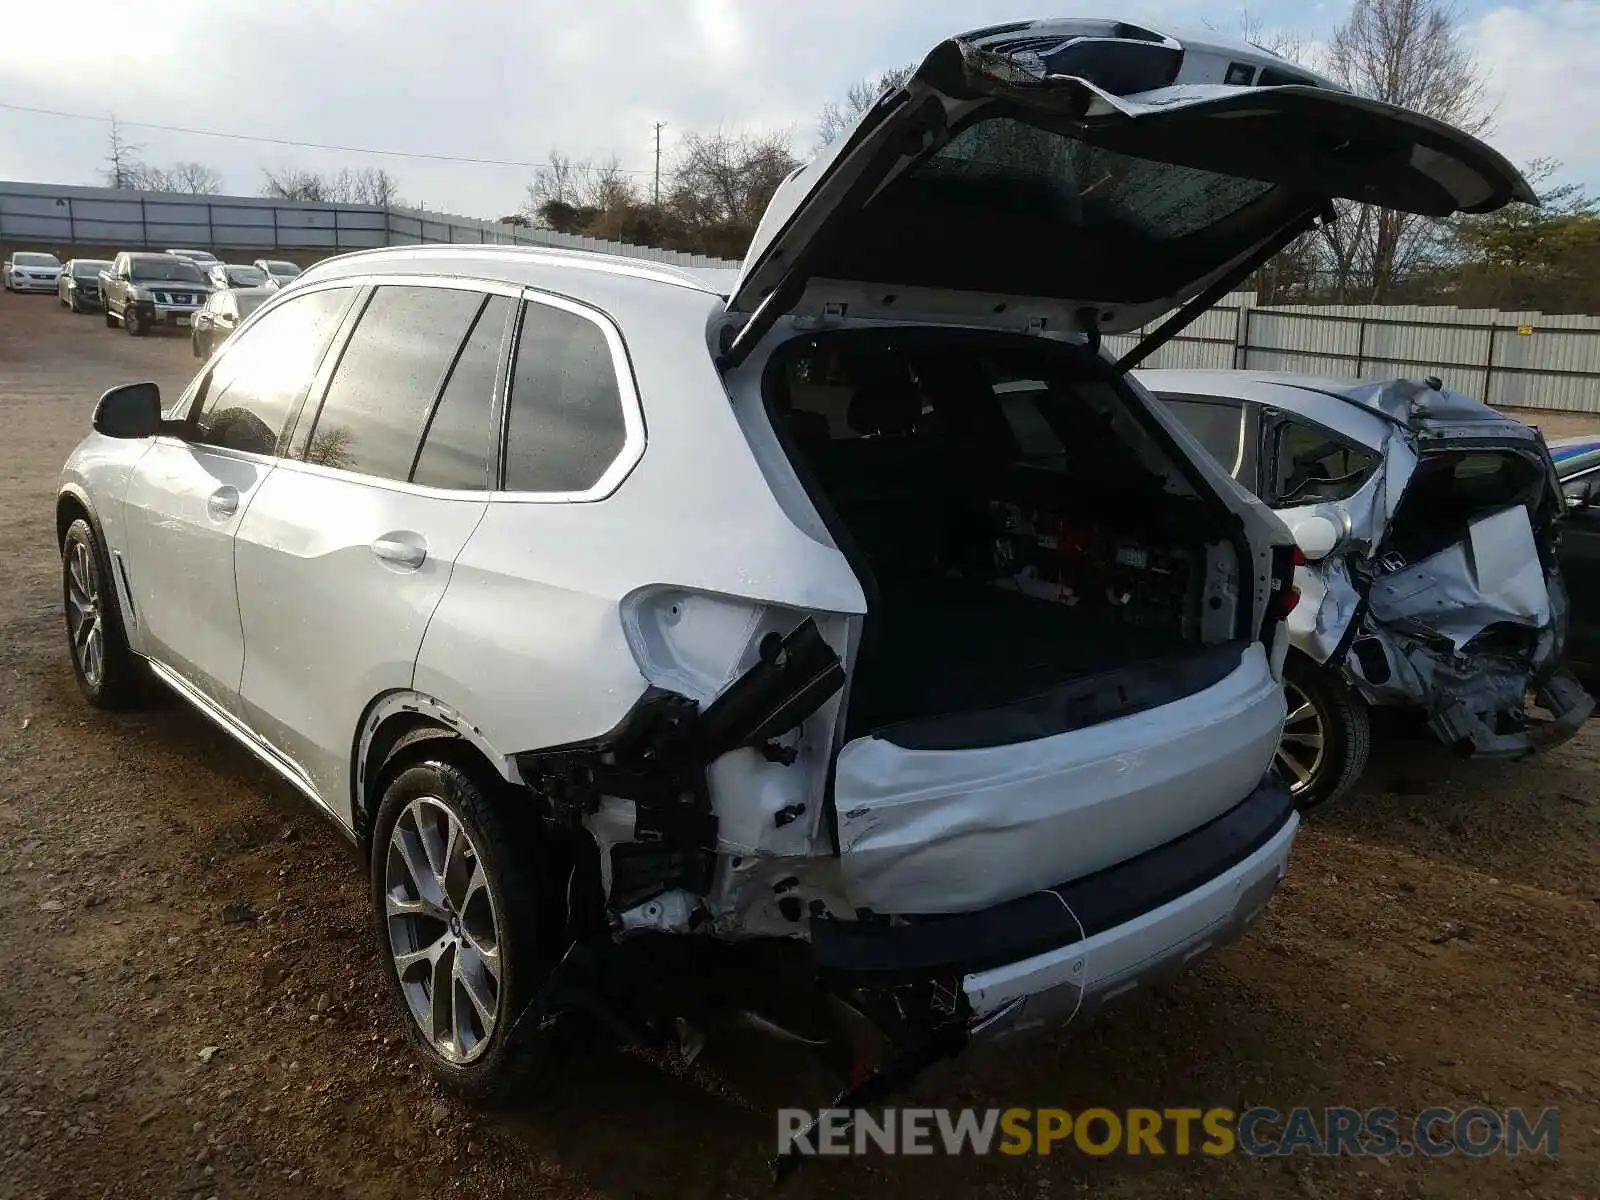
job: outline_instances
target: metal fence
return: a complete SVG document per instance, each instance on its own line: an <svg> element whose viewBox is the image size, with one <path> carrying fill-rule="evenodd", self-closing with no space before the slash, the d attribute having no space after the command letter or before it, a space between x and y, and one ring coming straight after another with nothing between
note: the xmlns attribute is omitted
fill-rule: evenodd
<svg viewBox="0 0 1600 1200"><path fill-rule="evenodd" d="M1251 293L1235 293L1201 316L1143 365L1208 369L1241 368L1367 379L1436 375L1450 387L1496 406L1600 413L1600 318L1431 306L1257 306ZM1106 339L1118 353L1133 347L1143 331Z"/></svg>
<svg viewBox="0 0 1600 1200"><path fill-rule="evenodd" d="M75 247L156 248L177 247L222 250L339 252L390 245L433 243L526 245L590 251L690 267L737 268L740 264L715 258L406 208L240 197L127 192L101 188L0 181L0 244L67 250Z"/></svg>
<svg viewBox="0 0 1600 1200"><path fill-rule="evenodd" d="M1204 314L1151 358L1149 366L1264 369L1350 378L1438 375L1449 386L1497 406L1600 412L1600 317L1458 309L1440 306L1257 306L1251 293L1235 293ZM418 210L259 198L121 192L103 188L0 182L0 245L59 249L181 246L214 250L335 252L388 245L433 243L525 245L584 250L692 267L737 269L737 262ZM1106 339L1118 351L1127 350L1145 331Z"/></svg>

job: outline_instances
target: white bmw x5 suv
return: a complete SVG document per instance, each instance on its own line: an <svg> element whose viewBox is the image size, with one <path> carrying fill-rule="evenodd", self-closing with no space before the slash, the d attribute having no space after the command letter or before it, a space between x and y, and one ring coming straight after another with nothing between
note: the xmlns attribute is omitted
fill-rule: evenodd
<svg viewBox="0 0 1600 1200"><path fill-rule="evenodd" d="M58 505L68 632L82 692L102 707L135 701L146 672L179 693L309 796L367 855L377 936L418 1053L443 1082L469 1096L497 1092L559 1042L548 1030L577 1011L623 1037L699 1036L730 1014L814 1048L857 1081L901 1076L973 1039L1058 1023L1238 934L1260 913L1286 867L1298 817L1271 765L1285 712L1281 681L1294 554L1286 529L1100 348L1100 338L1177 307L1188 318L1345 195L1440 215L1528 196L1505 159L1453 128L1323 87L1257 51L1186 43L1117 22L1060 21L982 31L944 43L850 133L782 184L735 279L613 258L514 248L443 246L367 251L322 262L263 304L166 408L147 382L108 391L63 475Z"/></svg>

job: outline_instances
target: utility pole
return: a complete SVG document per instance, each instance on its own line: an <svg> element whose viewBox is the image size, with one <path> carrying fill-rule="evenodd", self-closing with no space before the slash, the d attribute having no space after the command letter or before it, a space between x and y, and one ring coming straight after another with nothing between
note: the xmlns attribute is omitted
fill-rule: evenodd
<svg viewBox="0 0 1600 1200"><path fill-rule="evenodd" d="M666 123L657 121L654 126L655 138L654 202L655 209L659 210L660 206L661 132Z"/></svg>

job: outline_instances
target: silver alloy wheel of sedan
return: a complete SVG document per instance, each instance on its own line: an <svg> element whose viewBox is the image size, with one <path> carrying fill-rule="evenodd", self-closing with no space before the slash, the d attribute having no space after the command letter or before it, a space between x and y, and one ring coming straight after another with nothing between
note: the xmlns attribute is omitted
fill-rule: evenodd
<svg viewBox="0 0 1600 1200"><path fill-rule="evenodd" d="M91 687L99 687L103 679L105 656L104 630L98 572L90 546L82 541L76 541L71 544L68 564L67 613L73 652L84 677Z"/></svg>
<svg viewBox="0 0 1600 1200"><path fill-rule="evenodd" d="M1279 766L1289 779L1291 795L1298 796L1312 787L1324 763L1326 734L1323 718L1309 696L1291 681L1286 680L1284 686L1288 711L1276 755Z"/></svg>
<svg viewBox="0 0 1600 1200"><path fill-rule="evenodd" d="M499 1017L500 981L500 916L479 855L459 817L439 798L422 795L408 803L391 832L385 871L385 912L389 945L402 991L414 1020L434 1050L449 1063L460 1065L472 1062L486 1050Z"/></svg>

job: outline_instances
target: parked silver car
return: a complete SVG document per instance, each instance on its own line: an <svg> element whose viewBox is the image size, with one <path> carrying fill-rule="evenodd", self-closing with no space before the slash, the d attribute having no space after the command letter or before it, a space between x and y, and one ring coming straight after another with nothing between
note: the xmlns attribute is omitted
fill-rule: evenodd
<svg viewBox="0 0 1600 1200"><path fill-rule="evenodd" d="M61 267L57 292L59 301L76 314L101 308L102 302L100 283L100 274L112 266L109 260L73 258Z"/></svg>
<svg viewBox="0 0 1600 1200"><path fill-rule="evenodd" d="M274 288L278 286L276 280L260 268L250 265L218 262L205 271L206 280L213 289L249 289Z"/></svg>
<svg viewBox="0 0 1600 1200"><path fill-rule="evenodd" d="M1309 562L1296 570L1302 601L1288 619L1292 649L1286 673L1290 713L1279 755L1302 808L1340 796L1361 773L1369 746L1368 704L1420 711L1439 740L1486 757L1518 757L1571 738L1592 711L1594 701L1561 663L1569 622L1565 588L1556 561L1556 533L1564 505L1550 455L1537 430L1428 379L1361 383L1246 371L1149 370L1138 375L1245 486L1280 513ZM1530 713L1525 697L1532 695L1547 718Z"/></svg>
<svg viewBox="0 0 1600 1200"><path fill-rule="evenodd" d="M900 1072L967 1042L1056 1024L1189 961L1255 920L1285 869L1298 821L1285 786L1268 774L1280 735L1294 549L1281 522L1229 478L1179 422L1100 351L1100 332L1131 329L1251 269L1343 193L1434 213L1490 209L1528 192L1519 174L1482 142L1426 119L1316 86L1241 87L1231 63L1277 64L1263 52L1178 42L1104 21L1038 25L1048 57L990 51L994 30L950 41L777 194L732 285L661 264L529 248L448 246L368 250L319 263L253 313L183 393L165 406L151 383L112 389L64 471L57 508L69 641L83 694L102 707L137 701L146 671L178 692L309 797L368 854L376 935L415 1048L438 1079L469 1096L499 1090L551 1050L550 1021L576 1009L639 1039L708 1026L733 1009L812 1044L846 1048L864 1023Z"/></svg>
<svg viewBox="0 0 1600 1200"><path fill-rule="evenodd" d="M256 259L252 265L264 273L278 286L285 286L301 273L301 268L296 264L287 260L269 259Z"/></svg>

